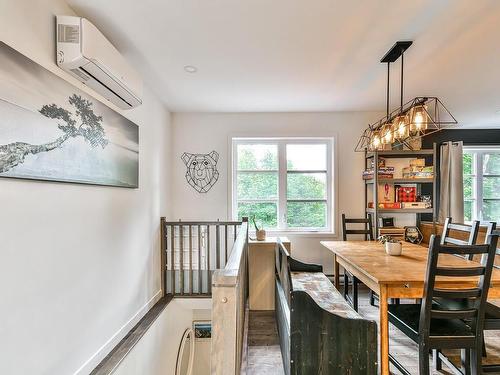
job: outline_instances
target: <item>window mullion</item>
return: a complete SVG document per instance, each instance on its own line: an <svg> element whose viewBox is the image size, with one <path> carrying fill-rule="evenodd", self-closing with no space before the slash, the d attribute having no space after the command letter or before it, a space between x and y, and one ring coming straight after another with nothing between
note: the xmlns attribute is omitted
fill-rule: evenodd
<svg viewBox="0 0 500 375"><path fill-rule="evenodd" d="M476 220L483 220L482 210L483 202L483 153L479 151L476 155L476 176L475 180L476 186L475 192L476 204L475 210Z"/></svg>
<svg viewBox="0 0 500 375"><path fill-rule="evenodd" d="M232 172L231 193L232 194L231 201L231 216L233 220L238 220L238 208L237 185L237 177L238 173L237 169L238 161L238 153L237 151L238 143L232 142L232 169L231 174Z"/></svg>
<svg viewBox="0 0 500 375"><path fill-rule="evenodd" d="M286 149L286 143L281 140L278 144L279 173L279 205L278 209L279 221L279 229L286 230L287 228L287 177Z"/></svg>

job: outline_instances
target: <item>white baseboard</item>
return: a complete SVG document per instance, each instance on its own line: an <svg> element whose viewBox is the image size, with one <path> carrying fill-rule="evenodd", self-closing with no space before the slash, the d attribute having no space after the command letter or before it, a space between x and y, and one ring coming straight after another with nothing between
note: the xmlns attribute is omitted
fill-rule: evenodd
<svg viewBox="0 0 500 375"><path fill-rule="evenodd" d="M130 318L105 344L98 349L96 353L91 356L79 369L75 371L73 375L88 375L111 351L126 335L144 316L161 298L162 291L160 289L155 295Z"/></svg>

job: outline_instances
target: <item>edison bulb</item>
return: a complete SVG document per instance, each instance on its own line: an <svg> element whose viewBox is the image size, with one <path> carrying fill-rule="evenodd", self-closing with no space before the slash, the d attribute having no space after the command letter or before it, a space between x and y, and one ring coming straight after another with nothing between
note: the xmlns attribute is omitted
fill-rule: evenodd
<svg viewBox="0 0 500 375"><path fill-rule="evenodd" d="M416 130L421 130L423 123L424 119L422 114L421 112L417 112L415 116L414 122L415 121Z"/></svg>
<svg viewBox="0 0 500 375"><path fill-rule="evenodd" d="M393 135L391 131L391 126L389 125L385 125L382 129L382 134L381 143L384 144L391 144L393 140Z"/></svg>
<svg viewBox="0 0 500 375"><path fill-rule="evenodd" d="M381 139L377 132L373 137L372 140L372 144L374 149L378 149L379 148L381 144Z"/></svg>
<svg viewBox="0 0 500 375"><path fill-rule="evenodd" d="M393 123L393 128L394 138L398 139L405 138L407 137L408 129L406 121L406 117L401 115L401 116L396 117L396 118Z"/></svg>
<svg viewBox="0 0 500 375"><path fill-rule="evenodd" d="M427 118L425 110L423 106L417 106L412 109L412 120L410 128L411 133L412 132L419 132L427 129Z"/></svg>

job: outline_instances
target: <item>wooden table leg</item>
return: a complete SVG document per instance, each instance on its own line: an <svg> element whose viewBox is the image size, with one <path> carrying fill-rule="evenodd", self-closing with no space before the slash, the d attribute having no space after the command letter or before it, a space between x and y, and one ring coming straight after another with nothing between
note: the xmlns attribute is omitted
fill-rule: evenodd
<svg viewBox="0 0 500 375"><path fill-rule="evenodd" d="M339 264L337 261L337 259L336 254L333 254L334 264L334 284L336 288L336 289L340 291L340 286L339 269Z"/></svg>
<svg viewBox="0 0 500 375"><path fill-rule="evenodd" d="M389 375L389 333L388 310L387 285L380 285L379 304L379 314L380 336L380 366L382 375Z"/></svg>

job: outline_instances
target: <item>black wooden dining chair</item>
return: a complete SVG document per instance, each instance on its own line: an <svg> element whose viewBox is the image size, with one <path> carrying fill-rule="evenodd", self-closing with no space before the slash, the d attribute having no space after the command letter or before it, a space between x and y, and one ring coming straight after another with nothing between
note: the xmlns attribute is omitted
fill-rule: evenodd
<svg viewBox="0 0 500 375"><path fill-rule="evenodd" d="M347 242L347 235L364 235L364 240L374 240L372 225L372 216L368 213L366 218L346 218L345 214L342 214L342 232L343 240ZM344 269L344 285L343 296L351 305L355 311L358 311L358 289L359 279ZM363 229L348 229L347 224L363 224ZM373 292L370 291L370 303L372 306L374 302ZM352 297L349 293L349 284L352 284ZM351 282L348 282L350 278Z"/></svg>
<svg viewBox="0 0 500 375"><path fill-rule="evenodd" d="M500 307L499 307L492 303L487 301L485 308L485 314L483 330L500 330ZM434 363L436 370L440 370L442 366L443 359L449 367L455 367L455 370L459 371L442 352L438 352L434 354ZM496 222L490 222L487 227L485 239L485 243L491 242L490 236L500 236L500 230L496 230ZM483 365L483 373L500 373L500 363L498 364L491 364ZM458 308L469 308L467 299L461 301L454 301L451 303L447 302L449 307ZM486 347L483 340L483 356L486 356ZM500 250L497 246L495 253L496 256L500 256ZM500 269L500 265L494 263L493 268ZM469 260L473 260L473 256L471 253ZM442 301L438 303L442 303Z"/></svg>
<svg viewBox="0 0 500 375"><path fill-rule="evenodd" d="M411 339L419 345L419 375L430 375L429 357L432 349L461 349L464 366L465 374L481 374L481 355L483 335L483 327L487 295L493 267L498 236L494 235L489 236L489 243L478 245L442 245L439 237L433 235L430 240L423 300L421 304L411 304L389 305L389 321ZM455 277L478 276L478 287L466 289L446 289L435 287L436 277L457 278ZM444 254L461 255L461 256L482 255L482 263L464 263L464 267L443 267L438 264L439 257ZM461 309L450 308L445 304L439 304L435 302L435 298L450 300L469 300L467 308ZM405 375L410 374L395 357L389 355L391 362Z"/></svg>
<svg viewBox="0 0 500 375"><path fill-rule="evenodd" d="M490 302L487 301L485 311L484 330L500 330L500 307ZM500 363L494 364L483 365L483 373L500 373ZM488 229L486 235L486 241L488 241L488 236L492 235L495 236L500 236L500 230L496 229L496 222L492 222L488 224ZM498 248L498 244L497 242L496 256L500 256L500 248ZM500 265L494 263L493 267L500 270Z"/></svg>

